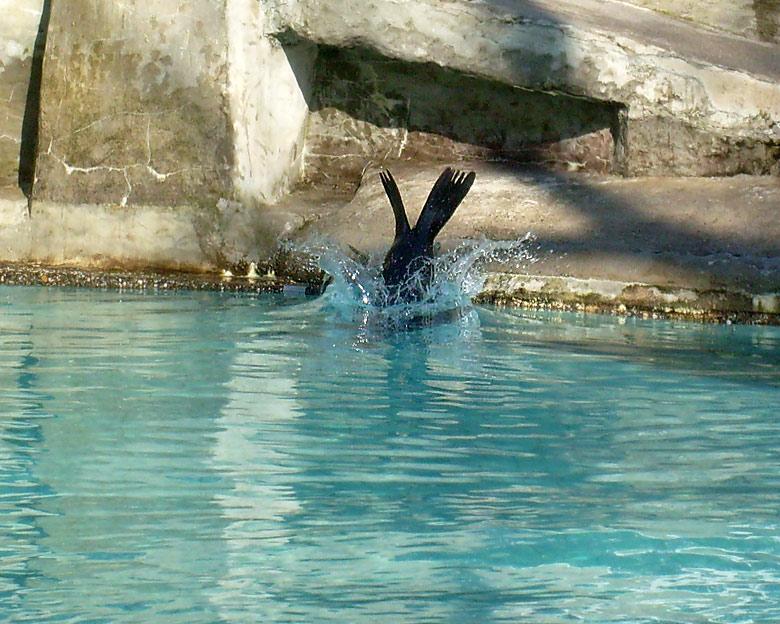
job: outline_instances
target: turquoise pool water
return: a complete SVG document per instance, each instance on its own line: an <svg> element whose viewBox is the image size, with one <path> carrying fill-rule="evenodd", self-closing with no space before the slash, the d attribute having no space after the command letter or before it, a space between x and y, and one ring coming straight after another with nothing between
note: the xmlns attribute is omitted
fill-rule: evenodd
<svg viewBox="0 0 780 624"><path fill-rule="evenodd" d="M452 322L397 333L331 302L207 293L156 294L0 287L0 621L157 623L356 622L382 623L607 622L780 622L780 330L766 327L720 326L474 308Z"/></svg>

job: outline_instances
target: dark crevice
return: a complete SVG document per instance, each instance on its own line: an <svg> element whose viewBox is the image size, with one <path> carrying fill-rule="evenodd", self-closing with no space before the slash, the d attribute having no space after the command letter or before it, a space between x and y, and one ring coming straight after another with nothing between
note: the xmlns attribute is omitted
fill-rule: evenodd
<svg viewBox="0 0 780 624"><path fill-rule="evenodd" d="M378 124L437 134L458 141L485 148L511 158L539 145L579 136L608 126L613 115L603 103L562 94L544 93L466 74L431 63L411 63L388 58L366 49L343 49L321 46L318 70L320 82L315 93L315 109L337 106L354 118Z"/></svg>
<svg viewBox="0 0 780 624"><path fill-rule="evenodd" d="M32 195L35 178L36 164L39 136L40 102L44 57L51 11L51 0L43 0L41 18L35 42L24 115L22 124L19 163L18 184L27 199L28 211L28 216L31 216Z"/></svg>
<svg viewBox="0 0 780 624"><path fill-rule="evenodd" d="M617 172L625 169L625 113L621 104L562 93L552 93L518 87L429 63L415 63L392 58L366 47L341 48L319 45L309 103L312 118L307 139L310 152L307 174L316 182L319 171L344 179L359 178L366 159L385 160L393 151L394 139L385 131L404 131L403 154L398 149L394 158L420 160L453 159L498 160L563 169L573 167L595 172ZM288 36L285 49L292 49L301 42Z"/></svg>

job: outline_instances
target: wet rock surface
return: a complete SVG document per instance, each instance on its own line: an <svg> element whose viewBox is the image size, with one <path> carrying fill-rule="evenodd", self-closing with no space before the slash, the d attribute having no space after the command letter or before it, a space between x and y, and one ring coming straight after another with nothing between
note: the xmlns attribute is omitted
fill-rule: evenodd
<svg viewBox="0 0 780 624"><path fill-rule="evenodd" d="M543 274L647 283L663 286L702 289L746 289L760 292L780 289L780 178L744 175L730 178L624 178L561 173L512 166L505 163L461 162L456 167L477 172L477 179L468 196L438 238L444 244L463 239L519 240L529 232L534 240L534 262L512 270ZM321 231L334 240L372 254L389 245L393 230L392 215L378 177L378 168L368 169L354 198L341 209L312 222L309 228ZM406 202L411 221L415 219L441 167L401 161L390 166Z"/></svg>
<svg viewBox="0 0 780 624"><path fill-rule="evenodd" d="M567 288L564 280L554 279L541 290L527 287L528 283L516 275L493 274L489 276L485 288L475 299L475 303L506 307L523 307L529 309L615 315L648 319L671 318L699 322L780 325L780 314L749 310L749 296L724 293L707 293L703 295L733 302L732 309L713 306L711 301L679 299L673 303L655 288L634 284L626 284L622 294L630 293L627 298L614 297L610 292L616 285L605 282L590 290ZM297 272L296 277L309 277L308 281L298 281L291 275L253 277L167 271L159 272L87 269L10 263L0 263L0 286L39 286L69 288L89 288L147 293L194 291L253 294L275 294L293 298L310 297L322 294L327 285L327 276L316 271L303 275Z"/></svg>
<svg viewBox="0 0 780 624"><path fill-rule="evenodd" d="M259 275L255 277L248 277L244 274L226 276L221 273L196 273L169 271L140 271L87 269L63 266L47 266L16 263L0 263L0 285L11 286L37 286L91 288L145 292L186 291L207 291L249 293L277 293L295 296L321 294L323 287L322 280L313 279L309 282L297 282L289 276L278 277L274 274Z"/></svg>

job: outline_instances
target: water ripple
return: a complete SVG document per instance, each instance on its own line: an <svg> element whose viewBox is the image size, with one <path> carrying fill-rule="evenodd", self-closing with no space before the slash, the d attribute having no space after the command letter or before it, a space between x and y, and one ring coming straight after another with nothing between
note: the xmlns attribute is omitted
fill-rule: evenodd
<svg viewBox="0 0 780 624"><path fill-rule="evenodd" d="M775 328L722 327L476 309L452 323L403 332L369 331L326 298L296 304L273 298L203 294L153 296L0 287L3 307L0 376L0 620L18 622L311 622L375 620L379 622L772 622L780 619L780 425L778 421L780 332Z"/></svg>

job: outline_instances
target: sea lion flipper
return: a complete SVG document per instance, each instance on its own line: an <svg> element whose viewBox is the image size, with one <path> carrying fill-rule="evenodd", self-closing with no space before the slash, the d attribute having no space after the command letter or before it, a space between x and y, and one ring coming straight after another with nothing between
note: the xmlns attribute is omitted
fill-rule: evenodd
<svg viewBox="0 0 780 624"><path fill-rule="evenodd" d="M409 233L410 228L401 196L396 183L392 175L388 170L380 172L380 178L393 210L395 218L395 235L396 239L404 236Z"/></svg>
<svg viewBox="0 0 780 624"><path fill-rule="evenodd" d="M468 173L454 170L448 167L440 175L433 187L425 203L415 228L431 245L439 232L449 220L470 189L477 175L473 171Z"/></svg>

